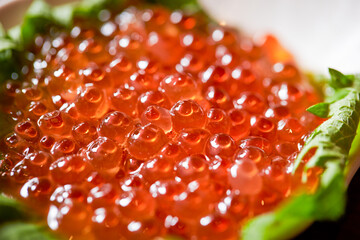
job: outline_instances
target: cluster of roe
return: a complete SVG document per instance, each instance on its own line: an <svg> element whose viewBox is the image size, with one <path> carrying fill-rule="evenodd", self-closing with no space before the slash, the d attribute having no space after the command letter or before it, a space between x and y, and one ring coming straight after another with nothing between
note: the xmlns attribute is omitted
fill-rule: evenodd
<svg viewBox="0 0 360 240"><path fill-rule="evenodd" d="M31 206L43 215L51 229L76 239L152 239L160 236L175 235L188 239L237 239L243 222L252 217L271 210L300 187L314 191L321 169L311 169L307 174L308 182L304 184L302 173L292 174L295 160L307 137L322 121L304 110L320 100L315 91L274 38L269 36L264 42L256 44L232 28L210 23L202 16L190 15L180 11L171 12L158 6L148 9L129 7L117 15L103 10L98 21L77 19L70 32L52 27L49 34L36 36L33 48L26 54L26 62L22 68L23 80L9 80L2 88L2 109L15 123L10 133L4 137L0 147L4 154L0 164L0 182L2 190Z"/></svg>

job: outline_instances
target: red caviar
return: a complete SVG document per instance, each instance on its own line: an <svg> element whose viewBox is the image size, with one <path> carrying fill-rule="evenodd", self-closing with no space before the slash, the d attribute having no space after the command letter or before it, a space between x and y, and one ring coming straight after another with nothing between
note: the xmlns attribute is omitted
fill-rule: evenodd
<svg viewBox="0 0 360 240"><path fill-rule="evenodd" d="M206 23L202 16L192 16L179 11L171 12L162 8L141 9L131 7L118 14L112 14L110 18L90 24L85 20L77 19L71 32L54 29L47 35L37 36L27 64L23 67L24 77L23 82L9 81L4 85L2 109L14 119L14 128L3 140L1 147L4 157L0 164L1 188L8 194L22 200L46 215L49 228L76 239L80 236L91 236L96 239L146 239L173 234L189 239L236 239L243 222L254 215L269 211L303 185L298 174L291 175L295 157L301 149L306 138L322 120L304 111L319 100L314 89L309 85L288 54L270 36L271 44L257 45L231 28ZM303 189L316 189L316 177L322 170L309 170L309 182Z"/></svg>

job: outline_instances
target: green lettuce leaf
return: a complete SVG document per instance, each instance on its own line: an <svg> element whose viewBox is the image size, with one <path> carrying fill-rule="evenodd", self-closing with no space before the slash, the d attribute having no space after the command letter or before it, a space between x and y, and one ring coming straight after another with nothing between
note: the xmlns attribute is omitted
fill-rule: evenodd
<svg viewBox="0 0 360 240"><path fill-rule="evenodd" d="M164 0L147 0L146 2L153 4L158 4L166 7L173 10L180 9L191 11L201 11L201 8L197 0L170 0L172 1Z"/></svg>
<svg viewBox="0 0 360 240"><path fill-rule="evenodd" d="M0 83L6 80L11 78L12 73L18 73L20 69L19 68L17 62L16 51L17 53L17 46L10 40L6 38L0 38Z"/></svg>
<svg viewBox="0 0 360 240"><path fill-rule="evenodd" d="M19 41L26 47L30 44L36 35L40 33L45 33L53 23L51 15L51 9L49 5L43 1L34 1L30 6L28 10L25 15L23 22L21 26L21 39L16 39Z"/></svg>
<svg viewBox="0 0 360 240"><path fill-rule="evenodd" d="M18 68L16 63L16 59L14 55L14 53L17 49L17 44L12 40L8 38L6 33L1 24L0 25L0 70L0 82L1 82L9 78L10 78L12 72L17 72Z"/></svg>
<svg viewBox="0 0 360 240"><path fill-rule="evenodd" d="M89 18L96 18L101 10L106 9L119 9L125 4L125 0L90 0L86 1L82 1L80 2L67 4L55 7L52 8L52 15L54 22L62 26L67 27L71 27L73 23L74 17Z"/></svg>
<svg viewBox="0 0 360 240"><path fill-rule="evenodd" d="M21 204L14 200L4 196L5 195L0 195L0 224L5 222L19 220L28 218L27 214L25 213L25 209L23 208Z"/></svg>
<svg viewBox="0 0 360 240"><path fill-rule="evenodd" d="M31 223L15 222L13 223L9 223L2 226L0 226L0 239L3 240L59 240L58 236L54 236L52 233L48 232L47 227L44 225L35 224Z"/></svg>
<svg viewBox="0 0 360 240"><path fill-rule="evenodd" d="M339 89L349 87L351 87L354 83L355 76L353 75L345 75L335 69L329 68L330 79L328 83L329 85L335 89Z"/></svg>
<svg viewBox="0 0 360 240"><path fill-rule="evenodd" d="M90 0L62 5L57 7L52 7L43 0L34 1L25 15L24 20L21 26L21 41L24 46L31 44L36 34L43 33L48 30L50 26L56 26L68 28L72 26L73 20L75 17L96 18L101 10L107 8L112 7L116 9L124 2L120 0Z"/></svg>
<svg viewBox="0 0 360 240"><path fill-rule="evenodd" d="M33 214L29 212L27 208L17 201L13 199L0 194L0 240L5 240L58 240L62 237L56 236L48 230L48 227L43 223L38 221L38 217Z"/></svg>

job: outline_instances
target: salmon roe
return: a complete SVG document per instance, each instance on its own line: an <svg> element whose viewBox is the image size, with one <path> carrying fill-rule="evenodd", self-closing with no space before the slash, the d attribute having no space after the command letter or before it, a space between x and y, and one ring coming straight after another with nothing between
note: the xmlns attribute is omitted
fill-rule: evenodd
<svg viewBox="0 0 360 240"><path fill-rule="evenodd" d="M54 28L46 35L36 36L34 46L26 55L22 81L9 80L3 87L1 108L13 119L14 126L11 132L3 138L0 151L4 153L0 165L1 190L38 210L47 221L49 228L73 239L85 236L89 239L151 239L168 235L175 235L188 239L237 239L243 223L250 218L271 210L299 188L315 189L321 170L311 171L311 182L302 183L301 169L292 175L294 160L304 144L306 138L322 120L306 112L306 108L320 100L315 91L297 68L289 54L276 54L281 48L273 37L259 45L231 28L210 23L202 16L189 15L180 11L171 12L160 7L144 8L130 7L115 15L105 9L99 21L76 19L71 31Z"/></svg>

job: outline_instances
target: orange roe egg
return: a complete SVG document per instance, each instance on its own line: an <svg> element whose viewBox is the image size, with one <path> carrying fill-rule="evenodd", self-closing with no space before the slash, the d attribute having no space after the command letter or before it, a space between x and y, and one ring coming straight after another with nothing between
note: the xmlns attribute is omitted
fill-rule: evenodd
<svg viewBox="0 0 360 240"><path fill-rule="evenodd" d="M181 160L175 167L177 176L178 177L184 182L188 183L194 180L196 180L209 177L209 171L208 164L204 156L199 154L200 155L192 155Z"/></svg>
<svg viewBox="0 0 360 240"><path fill-rule="evenodd" d="M116 203L120 210L122 214L126 217L131 219L138 220L148 219L154 216L156 203L152 197L149 192L141 189L135 189L130 191L121 193L116 201Z"/></svg>
<svg viewBox="0 0 360 240"><path fill-rule="evenodd" d="M116 208L112 207L102 207L96 209L92 217L92 225L91 225L94 230L94 235L95 233L96 238L116 239L120 239L122 237L121 232L119 229L121 220L120 221L121 217L120 211Z"/></svg>
<svg viewBox="0 0 360 240"><path fill-rule="evenodd" d="M205 144L210 136L209 132L207 130L198 128L193 128L195 129L189 128L191 129L187 129L180 132L177 138L177 140L181 145L187 154L192 154L203 153L205 149Z"/></svg>
<svg viewBox="0 0 360 240"><path fill-rule="evenodd" d="M217 214L213 214L211 215L207 215L200 219L200 225L198 229L197 230L197 234L199 237L199 239L207 239L211 240L211 239L215 240L220 238L223 239L236 239L238 238L238 234L236 225L234 221L231 217L225 215Z"/></svg>
<svg viewBox="0 0 360 240"><path fill-rule="evenodd" d="M140 174L142 174L143 178L149 182L150 183L156 182L157 180L170 179L174 177L175 176L174 169L174 163L172 160L164 158L154 158L154 159L147 161L144 165L140 171Z"/></svg>
<svg viewBox="0 0 360 240"><path fill-rule="evenodd" d="M87 149L85 152L87 161L95 168L100 171L113 170L117 168L122 162L123 152L121 148L112 140L108 138L104 137L100 137L95 140L89 144Z"/></svg>
<svg viewBox="0 0 360 240"><path fill-rule="evenodd" d="M188 128L202 128L205 123L205 114L203 110L200 105L195 102L191 100L186 100L184 101L178 101L172 108L170 112L172 118L174 130L177 131Z"/></svg>
<svg viewBox="0 0 360 240"><path fill-rule="evenodd" d="M254 162L253 162L249 160L243 160L236 163L230 168L228 173L229 179L229 181L233 189L238 190L241 194L252 195L259 193L262 187L262 181L261 177L258 173L258 170Z"/></svg>
<svg viewBox="0 0 360 240"><path fill-rule="evenodd" d="M217 156L223 159L227 158L228 159L232 159L235 153L238 148L236 145L235 141L229 135L222 133L218 133L220 134L216 134L209 138L208 142L206 146L206 152L207 156L211 158L215 158Z"/></svg>
<svg viewBox="0 0 360 240"><path fill-rule="evenodd" d="M130 154L139 159L146 160L158 153L161 149L167 142L168 140L163 130L157 126L152 124L147 124L147 125L139 127L132 131L127 141L127 147Z"/></svg>
<svg viewBox="0 0 360 240"><path fill-rule="evenodd" d="M100 89L92 85L85 85L80 91L75 101L75 105L80 114L87 117L92 118L98 118L107 112L108 108L108 102L107 104L105 93Z"/></svg>
<svg viewBox="0 0 360 240"><path fill-rule="evenodd" d="M81 183L87 176L90 172L91 168L82 156L74 155L64 157L60 158L51 164L49 169L52 179L56 182L61 184Z"/></svg>
<svg viewBox="0 0 360 240"><path fill-rule="evenodd" d="M161 91L166 94L173 103L174 103L180 100L191 99L192 99L196 98L198 90L197 89L197 85L195 81L191 78L190 77L185 75L176 74L174 75L170 75L166 77L161 81L160 86Z"/></svg>
<svg viewBox="0 0 360 240"><path fill-rule="evenodd" d="M44 176L48 174L49 169L50 165L53 161L53 159L51 155L45 152L41 151L32 153L26 155L24 159L24 163L27 165L29 172L32 176Z"/></svg>
<svg viewBox="0 0 360 240"><path fill-rule="evenodd" d="M138 93L132 89L124 87L121 87L114 90L111 96L110 94L110 99L111 107L116 110L124 113L132 117L136 116L136 105L138 97Z"/></svg>
<svg viewBox="0 0 360 240"><path fill-rule="evenodd" d="M150 123L159 127L163 129L166 134L172 130L172 123L170 114L168 110L164 108L160 107L156 105L151 105L142 113L141 118L141 123L145 125Z"/></svg>
<svg viewBox="0 0 360 240"><path fill-rule="evenodd" d="M96 139L98 135L96 129L95 125L90 122L80 122L80 123L74 126L72 130L72 135L74 139L77 143L81 145L85 145Z"/></svg>
<svg viewBox="0 0 360 240"><path fill-rule="evenodd" d="M101 207L111 206L115 204L115 200L116 200L119 193L119 191L115 186L110 183L106 183L99 186L97 186L91 189L88 195L87 199L87 203L91 205L94 209Z"/></svg>
<svg viewBox="0 0 360 240"><path fill-rule="evenodd" d="M177 143L169 142L169 143L165 145L162 149L160 153L160 157L166 159L168 159L174 162L177 162L182 159L186 157L186 153L179 143Z"/></svg>
<svg viewBox="0 0 360 240"><path fill-rule="evenodd" d="M70 234L80 234L86 231L86 229L90 222L91 217L90 212L87 205L82 204L75 202L69 202L61 204L59 207L53 206L55 205L50 206L49 212L47 218L48 226L53 230L61 231ZM76 224L73 223L76 222Z"/></svg>
<svg viewBox="0 0 360 240"><path fill-rule="evenodd" d="M168 97L163 93L159 91L149 91L139 96L137 106L138 114L141 115L149 106L154 105L168 109L171 107Z"/></svg>
<svg viewBox="0 0 360 240"><path fill-rule="evenodd" d="M111 139L115 141L120 144L125 142L127 136L134 127L134 125L133 121L130 117L125 114L121 112L116 111L108 114L104 117L99 125L98 131L100 135Z"/></svg>
<svg viewBox="0 0 360 240"><path fill-rule="evenodd" d="M38 121L38 125L41 130L45 134L56 136L62 136L70 134L72 127L73 122L71 118L64 113L58 110L55 110L55 111L47 113L41 116Z"/></svg>
<svg viewBox="0 0 360 240"><path fill-rule="evenodd" d="M25 140L30 141L35 141L38 137L38 132L36 127L35 124L29 121L19 122L15 127L15 130L18 135Z"/></svg>

